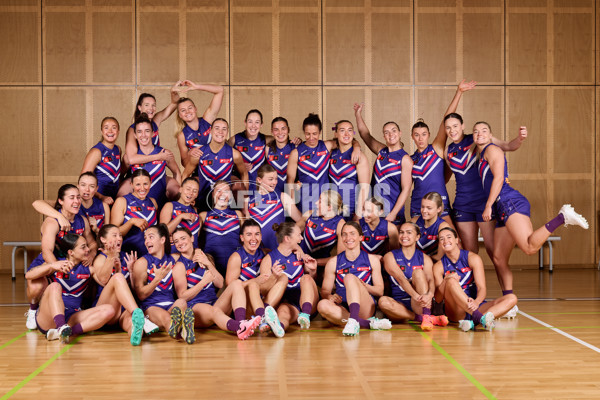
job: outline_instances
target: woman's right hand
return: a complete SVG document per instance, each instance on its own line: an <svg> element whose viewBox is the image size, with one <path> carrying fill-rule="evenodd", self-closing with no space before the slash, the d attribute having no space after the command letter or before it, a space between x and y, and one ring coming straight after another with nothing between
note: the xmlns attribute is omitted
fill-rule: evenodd
<svg viewBox="0 0 600 400"><path fill-rule="evenodd" d="M71 261L65 260L60 260L51 264L54 271L58 272L67 273L72 269L74 265Z"/></svg>
<svg viewBox="0 0 600 400"><path fill-rule="evenodd" d="M67 218L61 214L59 218L57 219L59 224L60 230L62 231L69 232L71 228L71 225Z"/></svg>
<svg viewBox="0 0 600 400"><path fill-rule="evenodd" d="M148 223L146 219L136 217L129 220L130 221L131 221L133 225L137 227L142 231L146 230L147 226L148 228Z"/></svg>

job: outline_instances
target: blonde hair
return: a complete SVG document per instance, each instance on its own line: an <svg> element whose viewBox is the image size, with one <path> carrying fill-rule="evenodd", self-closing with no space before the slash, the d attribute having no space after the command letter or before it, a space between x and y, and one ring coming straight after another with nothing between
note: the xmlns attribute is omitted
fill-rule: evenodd
<svg viewBox="0 0 600 400"><path fill-rule="evenodd" d="M184 98L180 98L177 102L176 113L175 117L176 119L176 125L175 132L174 136L177 137L183 130L187 125L179 116L178 107L182 102L190 101L195 107L195 103L190 98L182 97Z"/></svg>
<svg viewBox="0 0 600 400"><path fill-rule="evenodd" d="M429 200L434 202L438 208L441 208L441 210L438 214L438 217L443 212L444 208L443 202L442 198L440 194L436 192L430 192L425 195L424 195L422 199L425 200Z"/></svg>
<svg viewBox="0 0 600 400"><path fill-rule="evenodd" d="M324 191L321 195L327 201L327 205L332 207L336 214L336 215L340 215L347 212L349 209L348 205L344 204L342 197L337 191L329 189L331 190Z"/></svg>

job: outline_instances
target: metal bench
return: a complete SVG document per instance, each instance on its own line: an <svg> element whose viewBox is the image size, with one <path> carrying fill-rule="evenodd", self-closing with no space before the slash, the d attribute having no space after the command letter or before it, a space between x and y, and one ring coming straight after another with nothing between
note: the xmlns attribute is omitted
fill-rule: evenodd
<svg viewBox="0 0 600 400"><path fill-rule="evenodd" d="M552 241L560 241L562 237L556 236L551 236L546 239L546 243L548 244L549 254L549 271L552 272L553 270L553 248ZM544 268L544 245L539 249L539 270ZM483 242L483 237L478 237L478 242ZM600 269L600 264L599 267Z"/></svg>
<svg viewBox="0 0 600 400"><path fill-rule="evenodd" d="M28 264L27 247L40 247L42 242L24 241L8 241L3 243L4 246L13 246L12 255L12 281L16 280L15 265L15 258L17 250L23 249L24 253L24 274L27 270Z"/></svg>

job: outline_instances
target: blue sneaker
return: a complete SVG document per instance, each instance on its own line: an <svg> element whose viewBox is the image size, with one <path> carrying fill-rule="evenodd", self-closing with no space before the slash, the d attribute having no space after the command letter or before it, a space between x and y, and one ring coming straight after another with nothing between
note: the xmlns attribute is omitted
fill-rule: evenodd
<svg viewBox="0 0 600 400"><path fill-rule="evenodd" d="M301 312L298 317L297 321L301 328L302 329L309 329L310 327L310 315L306 313Z"/></svg>
<svg viewBox="0 0 600 400"><path fill-rule="evenodd" d="M467 332L471 330L475 330L475 326L473 321L471 320L460 320L458 326L462 331Z"/></svg>
<svg viewBox="0 0 600 400"><path fill-rule="evenodd" d="M131 345L136 346L140 346L145 321L145 317L143 312L140 308L136 308L132 313L131 319L132 321L132 330L130 340Z"/></svg>
<svg viewBox="0 0 600 400"><path fill-rule="evenodd" d="M281 324L276 311L272 306L266 306L265 311L264 318L266 323L269 325L275 336L280 338L284 336L285 332Z"/></svg>

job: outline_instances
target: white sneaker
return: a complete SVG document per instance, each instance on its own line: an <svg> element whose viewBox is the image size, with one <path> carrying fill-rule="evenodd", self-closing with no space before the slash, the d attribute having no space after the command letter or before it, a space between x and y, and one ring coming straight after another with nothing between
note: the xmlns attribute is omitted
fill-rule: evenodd
<svg viewBox="0 0 600 400"><path fill-rule="evenodd" d="M344 328L342 333L346 336L355 336L359 335L360 330L360 326L357 320L353 319L354 318L349 318Z"/></svg>
<svg viewBox="0 0 600 400"><path fill-rule="evenodd" d="M495 317L492 312L486 312L482 317L480 322L481 324L486 330L491 331L494 329L495 325L495 320L494 322Z"/></svg>
<svg viewBox="0 0 600 400"><path fill-rule="evenodd" d="M370 322L370 329L375 330L387 330L391 329L392 325L390 320L385 318L381 319L374 317L372 317L368 319Z"/></svg>
<svg viewBox="0 0 600 400"><path fill-rule="evenodd" d="M146 314L145 318L144 325L143 329L146 334L146 335L150 335L159 331L159 327L151 321L150 320L148 316Z"/></svg>
<svg viewBox="0 0 600 400"><path fill-rule="evenodd" d="M26 320L26 328L32 330L33 330L37 329L36 316L36 310L29 309L24 315L27 319Z"/></svg>
<svg viewBox="0 0 600 400"><path fill-rule="evenodd" d="M573 225L577 225L585 229L589 229L589 225L586 219L582 215L578 214L570 204L565 204L560 209L559 213L563 215L564 219L564 225L566 226Z"/></svg>
<svg viewBox="0 0 600 400"><path fill-rule="evenodd" d="M500 318L514 319L517 315L519 310L517 305L513 306L508 312L501 317Z"/></svg>
<svg viewBox="0 0 600 400"><path fill-rule="evenodd" d="M459 329L465 332L472 331L470 330L475 330L474 322L471 320L460 320L458 324Z"/></svg>
<svg viewBox="0 0 600 400"><path fill-rule="evenodd" d="M65 324L60 327L61 328L49 329L46 334L47 341L51 341L60 339L62 343L69 343L72 330L68 324Z"/></svg>
<svg viewBox="0 0 600 400"><path fill-rule="evenodd" d="M269 306L265 307L265 313L263 319L265 323L269 326L271 330L275 335L276 337L280 338L284 336L285 332L281 325L276 311L273 307L269 305Z"/></svg>

